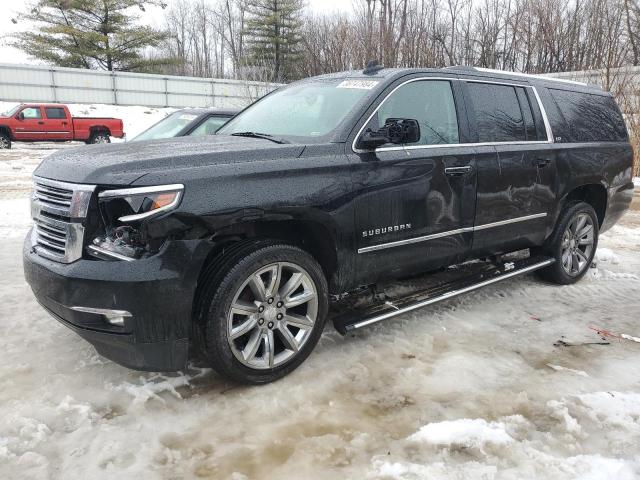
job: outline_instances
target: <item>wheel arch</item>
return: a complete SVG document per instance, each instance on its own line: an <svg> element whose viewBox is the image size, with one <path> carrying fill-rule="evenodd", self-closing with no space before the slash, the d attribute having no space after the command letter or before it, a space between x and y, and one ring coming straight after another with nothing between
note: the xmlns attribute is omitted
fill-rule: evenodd
<svg viewBox="0 0 640 480"><path fill-rule="evenodd" d="M338 259L335 229L330 227L325 223L317 219L284 217L276 219L270 214L258 219L243 221L217 231L212 239L215 245L205 260L203 268L232 244L239 241L258 239L267 239L281 242L298 247L307 252L319 263L328 282L337 271Z"/></svg>
<svg viewBox="0 0 640 480"><path fill-rule="evenodd" d="M12 132L9 126L0 124L0 133L6 133L9 137L9 138L13 140L12 133Z"/></svg>
<svg viewBox="0 0 640 480"><path fill-rule="evenodd" d="M111 132L110 130L107 126L103 125L94 125L89 128L90 136L90 137L99 133L106 133L111 136Z"/></svg>
<svg viewBox="0 0 640 480"><path fill-rule="evenodd" d="M607 208L608 197L606 187L599 183L588 183L573 188L564 196L560 204L561 208L557 215L559 215L561 210L568 204L578 201L584 201L593 207L596 213L598 219L599 227L603 225Z"/></svg>

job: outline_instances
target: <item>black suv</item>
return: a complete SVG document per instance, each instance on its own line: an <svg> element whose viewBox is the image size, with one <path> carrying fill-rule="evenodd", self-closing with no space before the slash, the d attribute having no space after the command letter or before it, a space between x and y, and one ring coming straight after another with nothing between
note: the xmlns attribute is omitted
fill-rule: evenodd
<svg viewBox="0 0 640 480"><path fill-rule="evenodd" d="M632 153L622 115L610 93L583 84L524 75L462 67L443 69L384 69L373 66L368 69L320 76L296 82L269 94L236 116L213 137L158 140L60 151L46 159L35 172L32 211L34 226L24 245L24 271L37 299L52 315L93 344L101 354L130 368L167 371L183 369L188 359L200 354L220 373L238 381L260 383L276 379L295 369L310 353L323 330L331 298L362 286L436 270L478 258L493 257L495 268L481 272L474 281L370 314L364 321L338 322L338 330L344 332L516 274L536 270L553 283L567 284L580 280L593 260L599 233L611 227L627 209L632 197ZM531 255L516 262L501 262L502 254L525 250Z"/></svg>

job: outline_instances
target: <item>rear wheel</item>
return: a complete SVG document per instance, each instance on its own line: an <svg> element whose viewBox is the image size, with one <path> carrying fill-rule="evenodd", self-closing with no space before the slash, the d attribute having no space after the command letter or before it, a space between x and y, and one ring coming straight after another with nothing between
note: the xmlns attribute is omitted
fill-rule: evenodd
<svg viewBox="0 0 640 480"><path fill-rule="evenodd" d="M10 149L11 147L11 140L10 136L6 133L4 132L0 132L0 149Z"/></svg>
<svg viewBox="0 0 640 480"><path fill-rule="evenodd" d="M592 262L597 248L599 229L598 219L593 208L585 202L570 204L561 215L555 229L544 248L546 252L555 258L556 262L550 266L540 271L540 275L545 279L558 284L572 284L584 276Z"/></svg>
<svg viewBox="0 0 640 480"><path fill-rule="evenodd" d="M206 313L204 320L204 333L205 355L215 370L234 381L257 384L276 380L289 373L302 363L313 349L323 330L328 307L328 294L326 280L320 266L309 254L293 246L263 242L238 249L224 263L226 268L206 286L201 311Z"/></svg>
<svg viewBox="0 0 640 480"><path fill-rule="evenodd" d="M110 137L108 133L106 132L100 131L102 132L97 132L92 134L88 142L90 144L97 144L110 143Z"/></svg>

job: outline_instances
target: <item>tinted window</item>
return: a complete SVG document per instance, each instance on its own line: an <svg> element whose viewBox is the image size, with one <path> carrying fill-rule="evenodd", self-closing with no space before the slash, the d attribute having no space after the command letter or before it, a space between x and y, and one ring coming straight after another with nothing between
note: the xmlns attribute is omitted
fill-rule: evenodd
<svg viewBox="0 0 640 480"><path fill-rule="evenodd" d="M525 126L523 118L515 88L511 86L493 84L473 83L468 83L468 85L475 111L475 119L478 132L479 142L499 142L522 141L526 140Z"/></svg>
<svg viewBox="0 0 640 480"><path fill-rule="evenodd" d="M516 91L522 114L525 128L526 141L533 141L538 140L538 138L530 101L526 93L525 88L516 87Z"/></svg>
<svg viewBox="0 0 640 480"><path fill-rule="evenodd" d="M41 115L40 108L36 107L30 107L23 109L21 113L25 119L40 119Z"/></svg>
<svg viewBox="0 0 640 480"><path fill-rule="evenodd" d="M47 119L66 119L66 117L65 112L63 108L45 107L45 111Z"/></svg>
<svg viewBox="0 0 640 480"><path fill-rule="evenodd" d="M568 127L569 138L562 141L577 142L608 141L627 141L628 138L623 118L613 98L609 96L589 94L553 89L549 89L561 112Z"/></svg>
<svg viewBox="0 0 640 480"><path fill-rule="evenodd" d="M218 129L228 121L229 117L213 116L208 118L190 133L187 135L192 136L202 136L211 135L215 134Z"/></svg>
<svg viewBox="0 0 640 480"><path fill-rule="evenodd" d="M404 85L384 100L373 121L378 123L368 128L381 128L388 118L397 118L414 119L418 121L421 135L418 144L426 145L441 144L454 144L459 142L458 125L454 100L450 82L446 81L416 81Z"/></svg>

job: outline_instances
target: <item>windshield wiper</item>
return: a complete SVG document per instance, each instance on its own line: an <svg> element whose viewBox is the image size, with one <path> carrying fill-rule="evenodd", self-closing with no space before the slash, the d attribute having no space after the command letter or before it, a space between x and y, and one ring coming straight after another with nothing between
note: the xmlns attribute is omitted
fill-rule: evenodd
<svg viewBox="0 0 640 480"><path fill-rule="evenodd" d="M253 132L248 131L246 132L238 132L229 134L232 136L237 136L263 139L271 141L280 144L291 143L286 140L280 138L276 138L269 134Z"/></svg>

